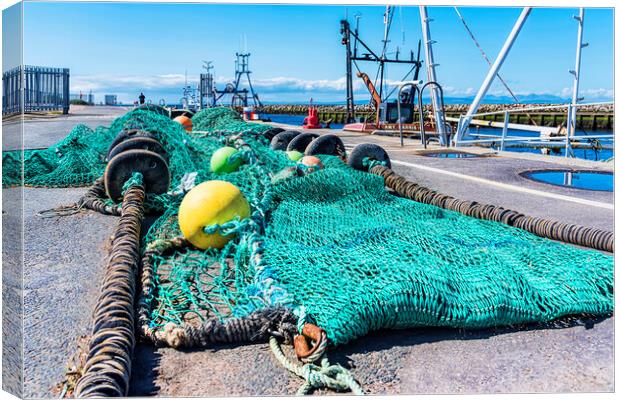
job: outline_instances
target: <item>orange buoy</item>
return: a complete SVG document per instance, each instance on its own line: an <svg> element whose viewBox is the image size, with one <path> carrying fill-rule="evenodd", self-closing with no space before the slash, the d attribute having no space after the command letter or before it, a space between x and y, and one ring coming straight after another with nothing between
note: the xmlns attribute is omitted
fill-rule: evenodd
<svg viewBox="0 0 620 400"><path fill-rule="evenodd" d="M298 161L297 165L302 174L306 175L324 168L323 164L319 158L314 156L304 156Z"/></svg>
<svg viewBox="0 0 620 400"><path fill-rule="evenodd" d="M178 123L182 125L185 129L188 132L192 130L192 121L189 117L182 115L174 118L173 120Z"/></svg>

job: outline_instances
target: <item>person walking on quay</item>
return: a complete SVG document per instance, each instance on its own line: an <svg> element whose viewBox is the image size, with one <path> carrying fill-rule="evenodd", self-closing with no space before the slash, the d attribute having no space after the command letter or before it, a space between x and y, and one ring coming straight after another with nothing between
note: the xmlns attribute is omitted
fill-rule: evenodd
<svg viewBox="0 0 620 400"><path fill-rule="evenodd" d="M144 104L145 102L145 95L141 92L139 96L139 104Z"/></svg>

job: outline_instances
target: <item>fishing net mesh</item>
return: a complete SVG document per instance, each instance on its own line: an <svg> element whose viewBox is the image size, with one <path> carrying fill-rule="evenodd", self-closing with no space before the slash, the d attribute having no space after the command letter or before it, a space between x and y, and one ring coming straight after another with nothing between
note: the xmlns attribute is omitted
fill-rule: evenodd
<svg viewBox="0 0 620 400"><path fill-rule="evenodd" d="M433 326L476 328L549 320L575 313L605 314L613 311L613 259L607 255L554 242L503 224L481 220L388 194L381 177L352 169L336 157L321 156L325 169L300 177L282 174L295 165L283 152L270 150L268 141L260 134L270 126L243 122L231 109L206 109L193 116L194 132L188 133L164 115L146 110L134 110L114 121L109 128L92 129L79 125L62 141L48 149L28 151L24 154L24 184L49 187L89 185L103 173L109 144L122 129L139 128L152 132L167 150L172 180L170 193L146 197L154 221L145 236L144 249L181 235L176 216L183 195L173 193L194 173L194 184L213 179L226 180L240 188L252 207L252 217L233 226L235 237L222 250L185 248L153 257L154 289L141 305L147 308L151 328L157 329L170 322L185 327L216 318L223 321L274 305L292 308L302 322L313 322L325 330L333 346L342 344L376 329ZM213 152L242 138L245 163L236 172L214 175L208 165ZM3 156L3 186L19 183L19 153L5 152Z"/></svg>

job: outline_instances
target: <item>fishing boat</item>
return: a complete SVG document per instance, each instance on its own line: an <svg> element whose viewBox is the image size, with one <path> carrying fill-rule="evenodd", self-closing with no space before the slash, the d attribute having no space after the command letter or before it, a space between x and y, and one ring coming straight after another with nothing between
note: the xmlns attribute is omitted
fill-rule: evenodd
<svg viewBox="0 0 620 400"><path fill-rule="evenodd" d="M524 7L495 60L491 61L482 48L459 10L455 7L456 14L490 68L466 113L457 117L446 117L443 95L443 89L437 77L432 46L437 42L431 39L430 21L425 6L419 6L423 40L418 42L417 55L415 59L412 50L408 59L400 59L398 47L394 58L388 57L387 45L394 12L393 6L386 6L384 17L384 33L382 51L374 52L359 36L359 19L356 15L356 28L352 29L348 20L341 21L342 44L346 46L347 114L348 123L343 126L344 131L389 135L400 135L403 146L403 136L417 137L421 139L425 148L429 141L436 140L442 146L497 145L498 150L504 150L509 145L562 148L567 157L574 156L573 148L584 148L594 143L598 146L613 146L614 134L577 133L577 109L584 107L613 105L609 102L582 103L579 94L582 49L589 45L583 42L584 8L573 18L578 22L575 68L569 71L572 76L572 98L569 104L521 108L510 108L484 113L477 113L482 100L497 77L516 104L520 103L519 99L500 75L499 71L531 11L531 7ZM374 111L361 116L355 114L352 70L354 65L357 70L357 77L362 79L371 96L371 101ZM564 108L567 113L566 123L554 127L538 126L530 116L529 112L541 112ZM410 64L411 68L400 81L395 83L388 93L386 89L385 65L392 64ZM374 82L360 68L358 62L369 62L378 65ZM481 134L469 131L470 126L487 126L496 128L501 134ZM419 75L421 64L420 51L423 41L426 60L427 82L423 82ZM534 125L511 123L509 116L524 112ZM492 116L501 116L501 122L488 122L475 118ZM424 91L429 88L430 108L424 105ZM518 135L510 135L509 130L523 132ZM358 47L364 50L360 56ZM397 96L390 98L396 91Z"/></svg>

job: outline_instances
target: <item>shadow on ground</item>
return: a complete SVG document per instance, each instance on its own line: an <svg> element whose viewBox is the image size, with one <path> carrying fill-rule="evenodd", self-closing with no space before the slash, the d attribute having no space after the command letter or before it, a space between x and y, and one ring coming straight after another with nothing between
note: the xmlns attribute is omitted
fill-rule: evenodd
<svg viewBox="0 0 620 400"><path fill-rule="evenodd" d="M572 316L548 323L475 330L468 330L431 327L401 330L383 330L371 333L359 339L328 352L330 363L338 363L350 370L368 394L382 394L559 392L613 391L613 317ZM155 395L164 396L228 396L293 395L301 384L301 380L283 368L272 355L268 345L262 344L219 345L212 348L181 351L170 349L157 349L144 344L137 347L130 395L139 396ZM291 349L287 347L288 357L293 357ZM326 394L321 389L317 394Z"/></svg>

